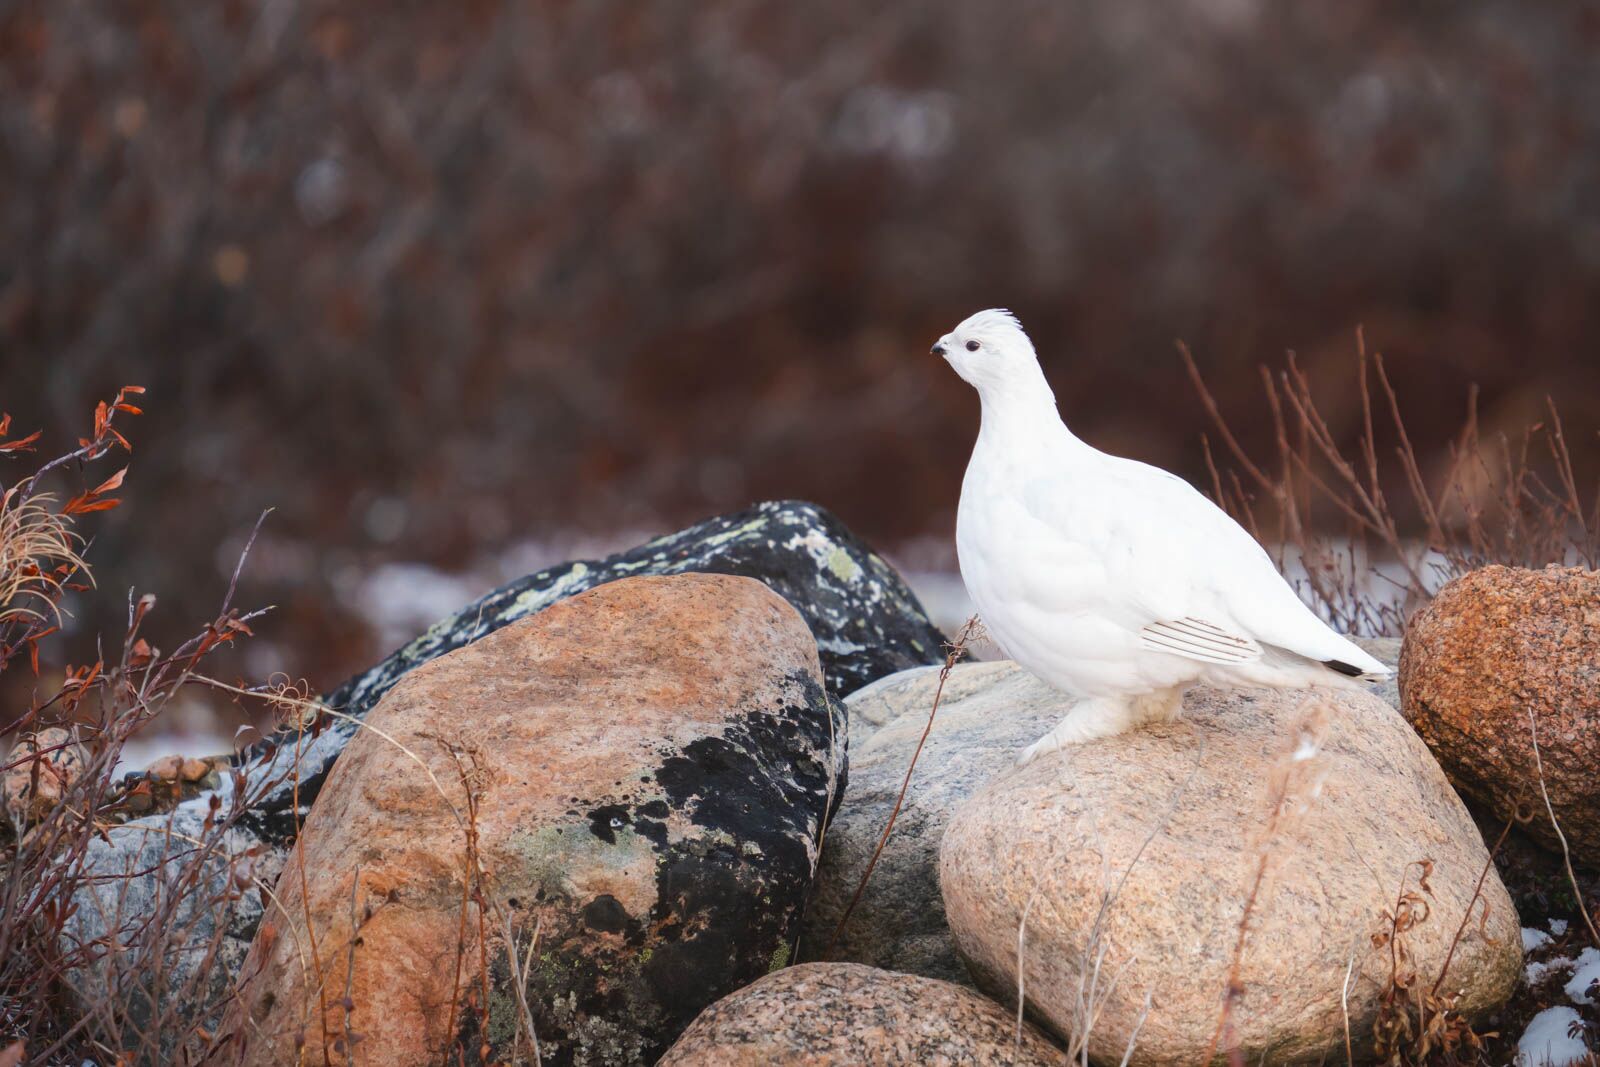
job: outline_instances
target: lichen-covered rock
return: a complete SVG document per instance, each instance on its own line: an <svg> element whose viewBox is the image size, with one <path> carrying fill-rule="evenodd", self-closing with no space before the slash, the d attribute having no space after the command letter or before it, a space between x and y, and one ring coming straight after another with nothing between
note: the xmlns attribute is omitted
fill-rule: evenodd
<svg viewBox="0 0 1600 1067"><path fill-rule="evenodd" d="M249 1064L290 1063L303 1039L306 1061L343 1061L346 1026L362 1035L358 1058L371 1064L440 1062L531 1059L513 975L523 958L532 961L525 993L546 1064L617 1065L651 1063L707 1004L786 962L792 951L826 810L842 786L845 724L825 691L815 643L801 615L760 582L734 576L690 574L620 580L574 597L410 671L370 713L321 790L275 892L286 916L310 916L300 936L274 918L264 922L244 969L252 978L228 1025ZM322 999L302 959L309 933L321 949ZM468 862L469 831L479 875Z"/></svg>
<svg viewBox="0 0 1600 1067"><path fill-rule="evenodd" d="M935 724L922 749L903 806L863 894L831 953L825 951L880 839L925 726L939 681L938 668L914 669L886 678L854 694L847 702L851 735L849 788L829 828L801 942L801 958L849 961L961 983L971 983L948 929L938 882L938 844L955 809L990 779L1012 768L1020 751L1056 724L1062 715L1062 696L1011 661L957 664L945 684Z"/></svg>
<svg viewBox="0 0 1600 1067"><path fill-rule="evenodd" d="M273 885L279 875L285 853L267 848L250 834L207 819L206 802L195 801L158 818L108 828L88 843L74 908L64 927L64 939L72 946L101 946L87 966L66 974L68 983L83 1004L115 1003L133 1032L145 1030L153 1019L172 1008L183 1022L215 1030L261 919L264 897L255 884ZM161 1033L162 1047L124 1049L144 1061L178 1062L175 1041L182 1028L169 1026Z"/></svg>
<svg viewBox="0 0 1600 1067"><path fill-rule="evenodd" d="M1040 1067L1061 1062L1062 1053L1028 1022L1018 1028L1015 1016L969 989L941 981L846 963L815 963L786 968L728 996L705 1010L660 1061L660 1067L984 1067Z"/></svg>
<svg viewBox="0 0 1600 1067"><path fill-rule="evenodd" d="M576 561L528 575L462 608L377 665L322 698L327 705L359 720L408 670L573 595L625 577L696 572L741 575L760 580L796 607L814 635L829 691L840 699L878 678L909 667L943 661L942 637L897 573L830 513L808 502L766 502L745 511L717 517L601 560ZM299 798L303 809L313 800L328 769L358 727L342 718L292 752L289 746L280 747L272 758L256 758L246 770L254 778L275 773L292 754L298 759ZM283 841L292 836L294 822L288 785L265 796L251 816L267 841Z"/></svg>
<svg viewBox="0 0 1600 1067"><path fill-rule="evenodd" d="M1539 813L1524 829L1550 848L1560 844L1545 814L1529 716L1535 717L1544 778L1552 806L1571 845L1574 861L1600 868L1600 571L1553 568L1535 571L1495 565L1474 571L1449 583L1408 625L1399 666L1404 714L1433 751L1456 786L1504 819L1521 809Z"/></svg>
<svg viewBox="0 0 1600 1067"><path fill-rule="evenodd" d="M1441 990L1471 1019L1501 1005L1519 980L1522 960L1518 919L1474 823L1427 750L1396 710L1369 693L1196 689L1186 697L1184 719L1089 742L1000 775L956 809L941 843L940 876L949 926L981 987L1014 1004L1021 941L1027 1005L1048 1028L1063 1036L1081 1027L1080 998L1097 967L1103 1004L1088 1041L1092 1061L1116 1063L1137 1031L1134 1065L1201 1064L1217 1028L1247 906L1252 898L1237 978L1241 989L1221 1051L1235 1045L1249 1064L1317 1062L1343 1057L1346 1017L1357 1049L1370 1049L1381 995L1398 956L1399 972L1431 990L1461 929ZM1415 895L1421 922L1402 930L1403 955L1382 943L1403 890Z"/></svg>

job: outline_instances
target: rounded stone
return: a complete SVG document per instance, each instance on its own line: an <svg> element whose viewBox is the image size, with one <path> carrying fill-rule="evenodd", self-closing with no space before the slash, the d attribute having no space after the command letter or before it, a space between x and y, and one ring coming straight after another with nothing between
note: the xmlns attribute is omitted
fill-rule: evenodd
<svg viewBox="0 0 1600 1067"><path fill-rule="evenodd" d="M1458 1011L1473 1019L1502 1004L1520 978L1519 920L1471 818L1421 741L1392 707L1366 693L1198 689L1187 696L1184 719L1086 743L1001 775L955 811L941 844L940 875L950 928L982 987L1013 1003L1021 969L1028 1009L1060 1036L1084 1032L1084 990L1095 988L1098 1014L1087 1040L1091 1060L1118 1063L1131 1041L1135 1065L1192 1065L1236 1047L1247 1062L1296 1063L1343 1055L1346 1019L1357 1048L1370 1048L1382 991L1398 976L1453 998ZM1222 1029L1224 993L1235 980L1239 994ZM1401 911L1399 943L1392 943L1397 908Z"/></svg>
<svg viewBox="0 0 1600 1067"><path fill-rule="evenodd" d="M303 1041L305 1061L342 1060L352 1030L362 1062L399 1063L532 1059L525 1021L530 1012L546 1065L632 1065L652 1062L706 1005L788 961L815 866L820 825L842 782L844 723L827 697L813 637L799 613L762 583L743 577L691 574L618 580L567 600L408 672L370 713L320 790L244 966L251 979L227 1023L247 1065L293 1062Z"/></svg>
<svg viewBox="0 0 1600 1067"><path fill-rule="evenodd" d="M785 968L727 997L705 1010L660 1061L660 1067L963 1067L975 1064L1020 1067L1061 1063L1062 1054L1039 1031L968 988L941 981L845 963L814 963Z"/></svg>
<svg viewBox="0 0 1600 1067"><path fill-rule="evenodd" d="M90 761L88 754L71 729L60 727L49 727L22 736L4 759L9 767L0 776L0 792L7 815L15 824L26 827L42 819L64 799L82 776Z"/></svg>
<svg viewBox="0 0 1600 1067"><path fill-rule="evenodd" d="M1569 842L1575 863L1600 867L1600 573L1579 568L1530 570L1495 565L1473 571L1447 584L1409 624L1399 665L1404 712L1459 789L1505 820L1520 812L1534 814L1523 827L1546 847L1561 847L1540 791L1541 770L1552 808ZM1540 753L1535 758L1535 729Z"/></svg>

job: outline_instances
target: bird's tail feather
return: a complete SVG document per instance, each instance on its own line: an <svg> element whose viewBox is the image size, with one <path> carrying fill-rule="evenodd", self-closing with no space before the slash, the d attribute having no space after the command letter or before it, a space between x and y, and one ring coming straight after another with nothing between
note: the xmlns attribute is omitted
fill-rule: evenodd
<svg viewBox="0 0 1600 1067"><path fill-rule="evenodd" d="M1378 670L1367 669L1341 660L1317 660L1278 646L1264 645L1263 665L1299 675L1306 683L1329 686L1337 688L1364 689L1366 685L1381 681L1393 672L1368 656L1370 663L1377 666Z"/></svg>

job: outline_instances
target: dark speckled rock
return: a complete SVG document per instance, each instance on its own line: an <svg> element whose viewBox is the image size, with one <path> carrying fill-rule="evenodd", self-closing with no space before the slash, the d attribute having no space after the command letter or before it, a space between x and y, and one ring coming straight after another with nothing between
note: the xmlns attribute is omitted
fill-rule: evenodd
<svg viewBox="0 0 1600 1067"><path fill-rule="evenodd" d="M907 668L942 661L942 636L898 574L829 512L809 502L767 502L747 510L714 518L599 561L576 561L532 574L493 592L448 617L374 667L343 684L323 698L328 705L360 719L408 670L576 594L623 577L700 572L748 576L764 583L795 606L815 637L828 689L839 700L872 681ZM326 772L357 727L338 720L301 748L299 780L302 809L313 800ZM270 842L292 835L291 792L286 785L262 802L255 817L258 829ZM259 755L249 773L267 771Z"/></svg>
<svg viewBox="0 0 1600 1067"><path fill-rule="evenodd" d="M779 971L707 1008L660 1062L659 1067L1035 1067L1063 1063L1065 1054L1029 1023L1019 1024L1010 1011L969 989L941 981L846 963L821 963L796 966Z"/></svg>
<svg viewBox="0 0 1600 1067"><path fill-rule="evenodd" d="M706 1005L789 961L817 859L819 832L844 773L844 716L825 691L814 640L797 611L761 583L737 576L690 574L627 579L589 591L409 672L378 704L339 760L312 809L274 896L325 947L321 979L353 1001L363 1062L393 1063L509 1062L532 1051L518 1035L518 1001L507 959L539 932L526 992L546 1065L623 1067L653 1063ZM264 923L243 969L254 976L227 1022L228 1033L247 1035L242 1064L292 1063L301 1040L305 1062L323 1061L323 1042L345 1031L344 1007L330 998L321 1006L295 937ZM460 953L465 853L463 764L470 768L487 922L468 914L465 951ZM372 910L351 950L357 908ZM479 991L487 960L487 1004Z"/></svg>

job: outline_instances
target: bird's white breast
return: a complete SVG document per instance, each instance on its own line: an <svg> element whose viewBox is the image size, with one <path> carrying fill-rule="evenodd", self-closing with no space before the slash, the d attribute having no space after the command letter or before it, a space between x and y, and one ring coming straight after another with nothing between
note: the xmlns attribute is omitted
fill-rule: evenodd
<svg viewBox="0 0 1600 1067"><path fill-rule="evenodd" d="M1018 458L980 444L966 472L957 517L957 548L964 582L991 636L1006 654L1056 687L1077 696L1104 696L1163 688L1189 680L1195 668L1171 656L1152 656L1141 648L1136 634L1143 621L1128 603L1117 545L1104 543L1092 511L1103 504L1090 486L1082 486L1081 505L1086 511L1082 530L1062 529L1057 514L1052 522L1029 506L1030 493L1059 492L1061 482L1045 487L1028 482L1038 468L1038 457Z"/></svg>

